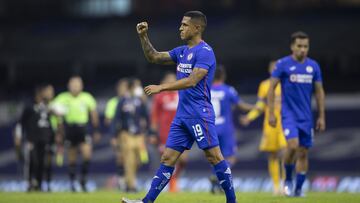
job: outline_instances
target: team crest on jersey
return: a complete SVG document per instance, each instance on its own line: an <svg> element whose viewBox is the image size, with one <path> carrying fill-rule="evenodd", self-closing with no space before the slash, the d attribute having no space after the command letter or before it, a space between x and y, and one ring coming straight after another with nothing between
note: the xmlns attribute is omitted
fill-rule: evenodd
<svg viewBox="0 0 360 203"><path fill-rule="evenodd" d="M308 73L312 73L313 71L313 67L309 66L308 67L307 65L306 70Z"/></svg>
<svg viewBox="0 0 360 203"><path fill-rule="evenodd" d="M192 59L193 55L193 53L191 53L187 56L187 60L190 61Z"/></svg>
<svg viewBox="0 0 360 203"><path fill-rule="evenodd" d="M284 135L287 136L290 134L290 129L284 129Z"/></svg>

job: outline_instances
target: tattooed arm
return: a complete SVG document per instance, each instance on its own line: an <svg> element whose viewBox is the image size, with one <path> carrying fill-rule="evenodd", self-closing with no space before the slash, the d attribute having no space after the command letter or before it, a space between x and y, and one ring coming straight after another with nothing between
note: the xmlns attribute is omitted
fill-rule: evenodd
<svg viewBox="0 0 360 203"><path fill-rule="evenodd" d="M148 25L147 22L142 22L137 24L136 28L141 42L142 48L144 52L146 59L151 63L166 65L168 65L175 64L171 58L169 53L167 52L158 52L152 45L148 37L147 33L148 29Z"/></svg>

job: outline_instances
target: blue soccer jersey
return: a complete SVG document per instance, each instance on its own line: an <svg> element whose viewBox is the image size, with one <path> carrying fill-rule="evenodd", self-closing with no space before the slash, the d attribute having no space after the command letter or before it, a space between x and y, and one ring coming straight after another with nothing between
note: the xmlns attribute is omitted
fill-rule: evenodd
<svg viewBox="0 0 360 203"><path fill-rule="evenodd" d="M211 96L210 89L214 74L216 66L216 61L214 53L212 48L205 42L201 41L199 44L191 48L187 46L181 46L174 49L169 52L172 59L177 65L177 80L188 77L191 73L194 68L202 68L208 70L208 74L194 87L182 90L179 90L179 102L177 111L176 118L199 118L208 120L213 121L215 117L213 109L211 102Z"/></svg>
<svg viewBox="0 0 360 203"><path fill-rule="evenodd" d="M191 48L187 46L181 46L174 49L169 52L172 59L177 65L177 78L178 80L189 77L194 68L202 68L208 70L208 74L193 87L182 90L179 90L179 101L176 115L171 125L166 145L168 147L181 152L185 149L190 149L195 140L200 149L206 149L220 145L219 142L215 127L215 116L212 104L211 103L211 95L210 90L216 66L216 61L214 53L211 47L202 40L199 44Z"/></svg>
<svg viewBox="0 0 360 203"><path fill-rule="evenodd" d="M301 146L307 147L307 148L312 146L313 129L313 120L311 108L311 100L314 89L314 82L322 82L322 78L320 68L317 62L307 57L304 62L301 63L293 59L292 56L288 56L281 59L277 62L276 67L271 76L279 79L281 83L282 93L282 108L281 112L282 118L282 125L286 139L298 138Z"/></svg>
<svg viewBox="0 0 360 203"><path fill-rule="evenodd" d="M228 85L224 84L214 84L211 89L211 96L212 94L211 102L212 102L216 118L215 119L215 123L216 129L219 139L219 143L223 156L228 157L234 155L236 151L236 141L234 133L234 129L232 111L232 106L237 104L241 101L239 96L236 90L232 87Z"/></svg>
<svg viewBox="0 0 360 203"><path fill-rule="evenodd" d="M322 78L320 68L317 62L307 57L304 62L301 63L293 59L292 56L288 56L281 59L277 62L276 67L272 74L272 77L280 79L282 91L282 117L292 117L298 121L308 121L312 122L311 100L314 89L314 82L322 82Z"/></svg>
<svg viewBox="0 0 360 203"><path fill-rule="evenodd" d="M217 128L222 129L218 131L224 131L227 129L233 129L232 110L232 106L239 103L240 102L240 98L236 90L232 87L225 84L214 84L211 89L211 93L212 97L211 100L214 110L216 118L215 119L215 124Z"/></svg>

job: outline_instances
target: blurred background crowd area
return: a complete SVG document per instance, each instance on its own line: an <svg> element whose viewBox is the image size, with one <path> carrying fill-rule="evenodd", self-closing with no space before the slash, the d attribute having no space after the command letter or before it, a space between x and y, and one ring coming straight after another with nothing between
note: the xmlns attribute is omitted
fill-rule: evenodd
<svg viewBox="0 0 360 203"><path fill-rule="evenodd" d="M94 95L98 103L98 111L102 119L106 101L115 95L115 85L119 78L134 76L140 79L144 85L158 83L165 72L175 70L175 66L163 67L146 63L135 29L136 22L149 21L149 36L157 50L169 50L181 44L178 31L183 13L188 10L201 10L208 16L208 25L204 38L214 49L218 63L224 64L228 73L228 83L235 87L244 100L254 103L259 82L268 77L267 69L269 61L289 54L289 36L293 32L301 29L310 35L310 56L318 61L322 69L325 90L327 94L327 122L328 131L317 139L311 158L312 168L314 174L320 171L329 171L325 174L353 175L359 176L360 151L358 147L360 143L360 79L360 0L225 0L151 0L65 0L59 1L37 0L0 0L0 135L2 140L0 144L0 175L16 174L16 161L13 153L11 132L25 101L32 98L34 88L37 84L47 82L54 85L56 93L65 91L67 82L71 75L81 75L84 80L85 90ZM257 148L261 132L261 121L257 121L246 130L238 125L239 162L234 166L235 171L262 171L266 173L266 158L259 153ZM101 144L95 147L91 172L108 173L115 170L113 153L109 147L109 138L105 135ZM200 151L193 151L190 157L189 170L201 170L209 168ZM152 156L150 147L150 158L156 159L157 155Z"/></svg>
<svg viewBox="0 0 360 203"><path fill-rule="evenodd" d="M136 23L145 20L150 24L149 34L155 47L160 50L169 50L181 43L178 30L183 12L194 8L205 11L210 21L204 39L214 48L218 62L224 64L230 73L227 81L235 86L241 94L255 94L258 82L267 76L267 65L269 60L279 58L289 53L289 35L296 30L303 30L309 33L311 40L310 56L319 61L323 70L326 92L331 93L346 93L357 91L360 84L358 78L360 74L360 52L358 48L360 41L360 0L310 0L294 1L278 0L274 1L254 0L191 1L183 0L172 1L160 0L151 1L135 0L85 0L57 1L35 0L22 1L18 0L0 0L0 99L13 99L28 94L34 84L40 81L52 81L57 91L63 90L68 77L73 74L81 74L85 80L86 86L97 96L109 94L115 81L120 77L136 75L146 84L159 81L159 76L166 68L148 64L144 58L135 28ZM173 66L166 70L174 70Z"/></svg>

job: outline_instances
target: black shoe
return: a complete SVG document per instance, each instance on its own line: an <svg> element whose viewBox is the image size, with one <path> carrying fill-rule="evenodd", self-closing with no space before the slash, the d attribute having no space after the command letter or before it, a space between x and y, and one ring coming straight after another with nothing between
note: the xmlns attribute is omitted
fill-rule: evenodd
<svg viewBox="0 0 360 203"><path fill-rule="evenodd" d="M73 181L70 185L70 188L71 192L77 192L76 189L75 184Z"/></svg>
<svg viewBox="0 0 360 203"><path fill-rule="evenodd" d="M80 183L82 191L84 192L88 192L87 188L86 187L86 181L82 180Z"/></svg>

